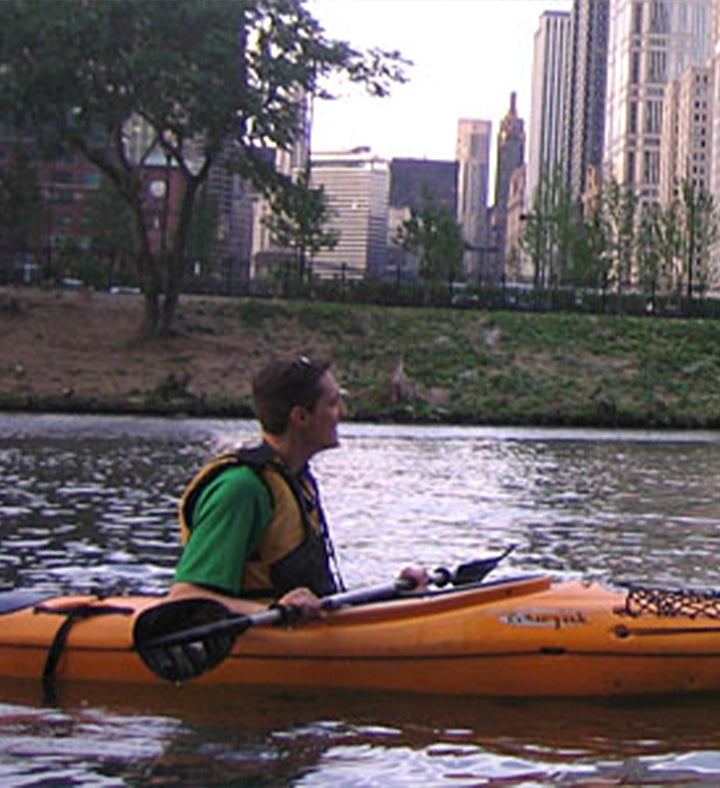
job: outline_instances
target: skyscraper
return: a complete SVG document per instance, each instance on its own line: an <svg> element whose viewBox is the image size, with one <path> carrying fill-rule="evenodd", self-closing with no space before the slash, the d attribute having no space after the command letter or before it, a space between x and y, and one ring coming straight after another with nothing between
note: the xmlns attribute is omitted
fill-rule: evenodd
<svg viewBox="0 0 720 788"><path fill-rule="evenodd" d="M464 257L463 272L466 279L475 281L484 274L481 269L481 250L488 245L488 195L491 131L492 125L490 121L483 120L461 119L458 123L458 135L456 153L458 164L458 208L457 219L462 228L463 236L470 248Z"/></svg>
<svg viewBox="0 0 720 788"><path fill-rule="evenodd" d="M643 203L657 202L660 197L660 169L665 87L670 81L678 80L688 67L706 65L711 53L713 0L668 0L638 3L633 0L613 0L610 7L605 142L605 175L633 189Z"/></svg>
<svg viewBox="0 0 720 788"><path fill-rule="evenodd" d="M565 180L573 197L581 199L587 190L589 169L601 167L602 161L605 112L605 99L607 68L607 55L610 0L574 0L571 21L568 78L566 92L565 153L563 157L565 170Z"/></svg>
<svg viewBox="0 0 720 788"><path fill-rule="evenodd" d="M516 93L512 92L510 98L510 106L507 113L501 122L497 143L497 161L495 185L495 197L492 215L492 246L496 251L492 252L495 263L495 279L503 276L505 267L507 218L511 179L514 171L524 163L525 136L524 121L517 115Z"/></svg>
<svg viewBox="0 0 720 788"><path fill-rule="evenodd" d="M561 166L565 135L566 76L568 65L570 34L570 14L566 12L547 11L541 15L534 41L530 128L528 150L527 197L529 207L534 203L537 190L541 182L553 177Z"/></svg>

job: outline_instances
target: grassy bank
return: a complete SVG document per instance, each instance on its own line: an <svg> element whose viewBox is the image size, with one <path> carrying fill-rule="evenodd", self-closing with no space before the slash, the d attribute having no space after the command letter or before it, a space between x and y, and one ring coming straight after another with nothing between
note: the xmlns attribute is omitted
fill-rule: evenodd
<svg viewBox="0 0 720 788"><path fill-rule="evenodd" d="M439 422L465 424L514 424L658 427L720 427L720 321L690 320L550 313L546 314L360 306L337 304L183 296L177 322L178 336L145 344L135 338L143 308L140 296L5 289L0 292L0 405L3 409L86 412L182 413L197 415L249 415L249 379L272 353L299 353L330 358L349 392L353 420ZM404 372L398 380L399 362Z"/></svg>

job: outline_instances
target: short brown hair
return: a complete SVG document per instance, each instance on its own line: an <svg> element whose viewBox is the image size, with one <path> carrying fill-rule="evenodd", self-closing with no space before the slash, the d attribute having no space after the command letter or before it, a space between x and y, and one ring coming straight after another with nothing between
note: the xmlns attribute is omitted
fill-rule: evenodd
<svg viewBox="0 0 720 788"><path fill-rule="evenodd" d="M290 411L297 405L313 410L323 392L320 380L330 367L330 362L314 362L303 356L290 359L275 359L268 364L253 378L252 391L253 401L256 414L264 431L272 435L280 435L287 429Z"/></svg>

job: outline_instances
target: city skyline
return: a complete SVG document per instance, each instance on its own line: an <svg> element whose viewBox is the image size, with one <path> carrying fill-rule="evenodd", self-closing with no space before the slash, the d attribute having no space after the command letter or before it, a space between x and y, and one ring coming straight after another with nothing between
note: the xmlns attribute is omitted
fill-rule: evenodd
<svg viewBox="0 0 720 788"><path fill-rule="evenodd" d="M390 97L383 99L366 98L359 89L345 89L338 100L316 102L313 123L313 148L318 151L341 150L368 145L376 155L387 158L402 157L454 160L458 125L460 119L480 119L492 122L493 158L496 133L510 105L511 92L517 93L518 116L527 120L530 116L533 40L542 13L549 10L571 11L572 0L308 0L307 9L320 21L329 37L346 40L357 48L379 47L398 50L413 62L407 84L395 86ZM473 75L477 75L477 85L472 85Z"/></svg>

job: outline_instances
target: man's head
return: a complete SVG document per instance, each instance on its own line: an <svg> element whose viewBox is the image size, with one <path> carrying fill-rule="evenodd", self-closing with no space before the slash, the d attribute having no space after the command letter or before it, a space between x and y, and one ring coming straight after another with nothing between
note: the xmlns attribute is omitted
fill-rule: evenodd
<svg viewBox="0 0 720 788"><path fill-rule="evenodd" d="M326 362L314 362L302 356L291 359L280 359L269 362L255 377L252 386L253 400L256 414L264 431L268 434L278 436L284 434L290 426L294 408L300 408L311 415L322 397L327 394L328 379L334 383L329 371L330 364Z"/></svg>

